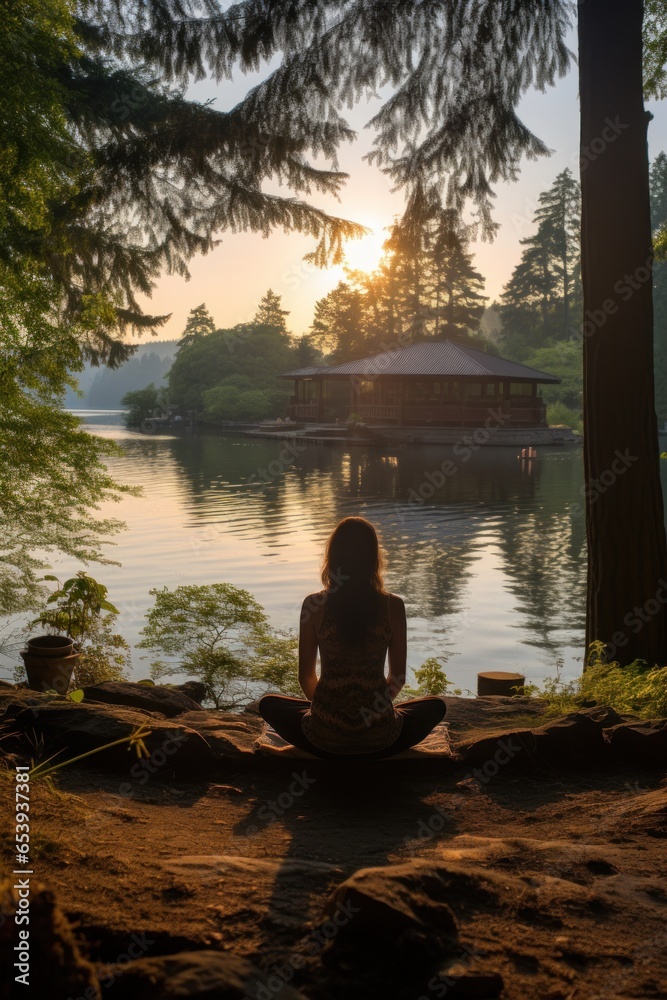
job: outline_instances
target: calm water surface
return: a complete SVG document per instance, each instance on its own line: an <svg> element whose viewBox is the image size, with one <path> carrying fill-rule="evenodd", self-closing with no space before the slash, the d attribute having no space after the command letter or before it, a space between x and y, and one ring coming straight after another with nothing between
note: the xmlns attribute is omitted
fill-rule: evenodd
<svg viewBox="0 0 667 1000"><path fill-rule="evenodd" d="M120 630L133 645L138 640L152 587L225 581L253 592L277 627L296 627L304 594L319 588L318 569L325 540L338 519L356 513L372 519L381 533L388 559L386 578L390 589L406 598L409 629L409 665L415 669L427 656L451 654L446 673L460 686L474 690L478 669L520 669L532 682L554 674L557 659L563 659L566 677L579 673L584 632L585 526L581 512L582 469L580 448L543 448L534 463L517 461L517 448L489 448L453 455L450 447L420 446L381 451L358 447L309 445L288 459L279 442L201 435L150 437L124 430L120 413L82 412L92 431L121 441L126 454L109 462L116 479L143 487L143 496L104 507L102 515L122 516L128 527L109 553L123 565L92 568L91 572L108 585L110 598L121 610ZM427 474L436 472L448 457L457 469L432 496ZM148 675L140 650L133 652L134 676ZM63 558L53 565L59 577L80 567Z"/></svg>

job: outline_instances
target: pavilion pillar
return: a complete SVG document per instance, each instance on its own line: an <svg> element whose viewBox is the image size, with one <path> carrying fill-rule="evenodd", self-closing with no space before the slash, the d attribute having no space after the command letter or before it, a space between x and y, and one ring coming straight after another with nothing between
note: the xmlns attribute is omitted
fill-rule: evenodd
<svg viewBox="0 0 667 1000"><path fill-rule="evenodd" d="M353 376L350 380L351 389L350 408L350 412L357 414L359 405L359 380Z"/></svg>
<svg viewBox="0 0 667 1000"><path fill-rule="evenodd" d="M317 385L317 421L322 423L323 417L323 380L318 380Z"/></svg>

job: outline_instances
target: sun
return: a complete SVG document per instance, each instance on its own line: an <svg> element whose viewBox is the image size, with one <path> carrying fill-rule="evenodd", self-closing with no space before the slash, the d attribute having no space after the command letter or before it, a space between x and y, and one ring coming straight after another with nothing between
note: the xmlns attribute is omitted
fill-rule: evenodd
<svg viewBox="0 0 667 1000"><path fill-rule="evenodd" d="M388 235L382 224L367 227L371 231L360 239L347 241L344 246L344 265L352 270L371 272L377 268L383 254L383 245L387 239Z"/></svg>

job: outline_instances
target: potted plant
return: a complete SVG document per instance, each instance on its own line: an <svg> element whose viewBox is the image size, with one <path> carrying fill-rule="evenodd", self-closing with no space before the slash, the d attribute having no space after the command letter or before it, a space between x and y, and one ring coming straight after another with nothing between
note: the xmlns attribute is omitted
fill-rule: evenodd
<svg viewBox="0 0 667 1000"><path fill-rule="evenodd" d="M31 624L45 627L49 633L28 639L25 650L21 652L31 688L42 691L52 689L61 694L66 694L75 668L79 685L113 679L123 679L127 645L121 636L113 635L109 626L120 612L106 599L107 588L81 570L51 594L43 611ZM46 576L46 580L59 582L55 576Z"/></svg>
<svg viewBox="0 0 667 1000"><path fill-rule="evenodd" d="M65 636L48 634L29 639L25 650L19 651L26 670L29 688L40 691L54 690L63 695L69 688L74 666L80 654L74 651L73 641Z"/></svg>

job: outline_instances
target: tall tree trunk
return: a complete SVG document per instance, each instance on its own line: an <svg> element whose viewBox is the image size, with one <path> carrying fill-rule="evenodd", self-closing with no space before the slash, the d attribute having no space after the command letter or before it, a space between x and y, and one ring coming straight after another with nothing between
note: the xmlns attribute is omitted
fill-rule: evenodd
<svg viewBox="0 0 667 1000"><path fill-rule="evenodd" d="M652 254L648 182L647 121L642 94L642 0L579 0L579 53L581 105L582 255L584 366L584 452L588 546L587 643L599 639L608 644L608 653L624 663L640 657L652 664L667 665L667 635L664 603L667 599L667 559L656 418L654 408L651 260Z"/></svg>

